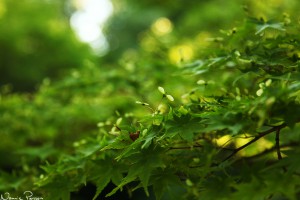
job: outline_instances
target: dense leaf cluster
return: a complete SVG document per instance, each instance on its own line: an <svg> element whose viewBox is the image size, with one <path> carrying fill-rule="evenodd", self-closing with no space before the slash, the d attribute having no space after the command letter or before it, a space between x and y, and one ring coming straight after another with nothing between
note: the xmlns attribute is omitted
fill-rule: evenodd
<svg viewBox="0 0 300 200"><path fill-rule="evenodd" d="M100 123L99 127L101 134L77 146L75 155L62 158L59 162L42 166L46 173L38 182L37 186L48 191L49 199L68 199L70 193L86 182L93 182L97 187L96 198L110 181L117 186L105 196L113 196L117 190L125 189L130 192L143 188L147 196L155 195L155 199L274 199L279 198L298 199L300 191L299 181L300 165L298 157L299 151L299 128L300 116L299 87L299 40L297 35L298 27L278 22L248 19L243 26L230 31L224 31L223 36L217 41L219 50L205 58L183 66L183 73L199 80L192 90L183 96L181 101L172 97L172 91L167 91L162 87L152 93L161 93L162 99L158 106L152 106L151 102L136 102L150 112L147 116L137 118L129 114L119 114L111 124Z"/></svg>
<svg viewBox="0 0 300 200"><path fill-rule="evenodd" d="M89 58L90 54L73 36L68 37L65 17L50 19L61 5L56 1L42 1L33 7L32 1L27 0L16 5L15 10L6 10L15 3L4 1L0 5L0 21L15 24L12 29L1 30L0 43L9 47L2 50L6 77L13 81L13 75L35 82L43 78L42 74L55 69L53 77L58 77L60 73L67 75L59 81L46 78L35 93L13 94L9 85L0 86L0 125L1 129L0 154L0 195L8 192L13 196L22 196L24 191L31 191L45 199L96 199L117 199L120 191L133 199L300 199L299 133L300 111L300 88L299 59L300 55L299 24L293 16L298 4L294 0L284 1L269 0L265 3L248 1L244 8L247 18L232 22L243 10L236 11L240 4L218 0L210 1L188 2L183 10L180 1L121 1L129 8L117 10L106 28L111 51L98 62ZM28 19L20 20L15 13L37 13L45 5L49 6L49 10L27 26ZM280 13L288 9L291 14L277 15L274 20L267 20L277 8ZM97 188L87 196L82 196L81 191L93 185ZM226 7L223 12L216 12L216 5ZM62 23L60 28L53 28L54 21ZM221 24L231 29L219 31ZM61 66L65 66L72 70L61 70ZM49 58L47 51L51 51L53 59ZM57 52L57 43L61 40L61 45ZM9 54L17 59L9 59ZM15 74L16 69L23 69Z"/></svg>

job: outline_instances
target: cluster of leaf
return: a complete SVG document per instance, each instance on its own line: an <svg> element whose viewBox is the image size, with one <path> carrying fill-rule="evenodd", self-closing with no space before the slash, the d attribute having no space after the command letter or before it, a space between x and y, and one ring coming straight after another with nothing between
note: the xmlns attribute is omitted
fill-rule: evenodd
<svg viewBox="0 0 300 200"><path fill-rule="evenodd" d="M99 134L95 137L89 137L82 143L76 144L74 154L62 157L59 161L53 164L50 163L42 167L45 172L35 184L50 199L70 199L70 192L78 190L82 186L89 182L97 185L96 198L111 181L116 187L105 196L113 196L117 191L126 189L129 194L142 188L149 198L164 199L298 199L300 194L300 163L298 157L300 151L299 146L300 99L299 52L300 43L297 33L300 27L295 23L288 23L286 18L283 22L267 21L260 19L247 19L243 26L223 32L221 36L211 40L215 43L205 58L183 66L182 71L186 79L198 80L193 89L181 98L172 96L172 90L166 92L162 87L157 88L163 98L157 106L151 106L151 102L136 102L150 113L139 118L129 113L116 116L113 123L99 123ZM152 91L154 96L159 92Z"/></svg>
<svg viewBox="0 0 300 200"><path fill-rule="evenodd" d="M11 93L9 86L1 87L0 106L1 113L0 117L1 135L2 139L0 149L1 159L0 163L1 167L1 174L0 185L1 191L7 192L12 190L23 191L33 188L32 184L35 182L35 178L39 176L41 172L39 165L45 161L52 162L56 161L59 156L72 151L73 143L89 135L93 135L98 134L97 123L105 119L108 121L107 116L113 116L116 108L123 109L131 107L135 103L130 103L130 96L134 95L127 86L128 94L119 95L114 95L114 90L120 85L128 84L123 82L118 83L113 79L118 79L119 74L113 74L109 77L104 78L102 72L91 63L87 63L84 70L74 70L70 76L62 81L52 83L46 78L36 94L21 94ZM112 84L105 84L109 82ZM113 105L111 101L115 102Z"/></svg>
<svg viewBox="0 0 300 200"><path fill-rule="evenodd" d="M3 140L0 141L1 166L0 193L10 192L10 194L22 194L22 192L30 190L38 194L39 188L34 190L35 185L43 171L40 167L46 163L55 163L62 157L74 154L74 149L86 143L91 140L88 136L94 139L99 137L99 128L96 126L111 126L117 113L129 113L133 111L138 115L143 115L148 112L135 103L135 97L139 97L144 101L155 101L158 97L149 91L153 89L154 85L161 84L165 85L165 81L162 74L155 70L153 73L153 65L143 68L131 68L129 69L125 66L133 64L126 61L126 57L115 65L107 67L103 65L100 69L95 63L87 60L82 68L71 71L69 75L62 80L58 81L52 81L46 78L35 94L26 93L20 94L10 92L10 86L4 86L1 88L0 105L0 116L1 136ZM175 67L165 62L152 62L159 70L163 66L169 66L161 70L168 74ZM167 84L181 85L177 81L182 79L178 77ZM145 65L146 59L138 64ZM128 76L129 71L133 74ZM67 193L71 190L65 190Z"/></svg>

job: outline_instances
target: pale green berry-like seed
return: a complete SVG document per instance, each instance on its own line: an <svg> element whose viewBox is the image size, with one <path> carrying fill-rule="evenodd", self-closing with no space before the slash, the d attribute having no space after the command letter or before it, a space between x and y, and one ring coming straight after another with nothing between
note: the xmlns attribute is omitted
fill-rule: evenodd
<svg viewBox="0 0 300 200"><path fill-rule="evenodd" d="M194 185L192 181L190 179L186 179L186 185L191 187L192 186Z"/></svg>
<svg viewBox="0 0 300 200"><path fill-rule="evenodd" d="M265 84L268 88L271 84L272 82L272 79L268 79L265 83Z"/></svg>
<svg viewBox="0 0 300 200"><path fill-rule="evenodd" d="M96 125L99 127L103 127L105 125L104 122L100 122Z"/></svg>
<svg viewBox="0 0 300 200"><path fill-rule="evenodd" d="M165 92L164 88L159 86L158 89L160 93L165 94Z"/></svg>
<svg viewBox="0 0 300 200"><path fill-rule="evenodd" d="M144 102L137 101L134 103L139 104L145 106L149 106L149 104Z"/></svg>
<svg viewBox="0 0 300 200"><path fill-rule="evenodd" d="M259 86L260 88L264 88L265 87L265 83L260 83Z"/></svg>
<svg viewBox="0 0 300 200"><path fill-rule="evenodd" d="M203 80L198 80L197 83L199 85L204 85L206 82Z"/></svg>
<svg viewBox="0 0 300 200"><path fill-rule="evenodd" d="M261 96L263 93L263 89L261 88L262 89L257 90L256 94L257 96Z"/></svg>
<svg viewBox="0 0 300 200"><path fill-rule="evenodd" d="M116 125L120 125L122 121L122 117L120 118L118 118L116 122Z"/></svg>
<svg viewBox="0 0 300 200"><path fill-rule="evenodd" d="M166 95L167 99L170 101L174 101L174 100L173 96L169 95Z"/></svg>

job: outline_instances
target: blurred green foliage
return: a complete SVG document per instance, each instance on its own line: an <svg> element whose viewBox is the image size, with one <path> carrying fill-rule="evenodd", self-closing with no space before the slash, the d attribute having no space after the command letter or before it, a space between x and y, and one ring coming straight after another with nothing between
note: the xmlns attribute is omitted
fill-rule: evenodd
<svg viewBox="0 0 300 200"><path fill-rule="evenodd" d="M69 25L69 2L50 0L37 1L29 0L17 1L1 0L0 5L0 19L2 27L0 33L1 59L0 128L0 194L7 192L15 196L22 195L24 191L30 190L46 199L86 199L73 194L88 183L96 184L97 190L91 195L102 199L106 195L114 197L114 193L120 189L126 190L133 199L146 199L144 195L136 195L141 188L150 199L297 199L299 195L299 114L300 110L299 83L299 24L297 17L298 0L234 1L227 2L219 0L205 1L153 1L113 0L115 11L104 28L110 47L109 53L101 58L95 57L88 46L79 42ZM272 133L281 130L280 143L284 158L278 161L278 155L272 155L278 148ZM245 149L235 150L256 137L260 139ZM117 188L104 194L103 190L111 181Z"/></svg>
<svg viewBox="0 0 300 200"><path fill-rule="evenodd" d="M70 27L68 18L65 14L66 10L64 5L64 1L45 1L47 0L35 1L30 0L18 1L2 0L0 3L0 22L1 26L0 37L0 43L1 49L0 56L0 69L1 77L0 84L10 84L14 91L33 91L42 80L47 77L53 79L62 78L69 69L82 67L85 59L90 59L91 55L88 46L83 44L78 41Z"/></svg>

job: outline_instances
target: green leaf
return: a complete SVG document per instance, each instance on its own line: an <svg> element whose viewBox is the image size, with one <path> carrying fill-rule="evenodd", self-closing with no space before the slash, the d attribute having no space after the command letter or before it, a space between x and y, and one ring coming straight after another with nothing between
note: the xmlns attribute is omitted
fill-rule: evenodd
<svg viewBox="0 0 300 200"><path fill-rule="evenodd" d="M157 200L161 200L164 196L164 199L180 199L180 197L187 191L185 191L181 182L179 178L175 175L167 171L164 171L162 174L158 175L154 178L153 184L153 188L156 199Z"/></svg>
<svg viewBox="0 0 300 200"><path fill-rule="evenodd" d="M125 158L130 156L134 154L138 154L140 151L142 139L140 138L139 138L133 142L125 148L124 149L115 159L118 161L119 161L123 158Z"/></svg>
<svg viewBox="0 0 300 200"><path fill-rule="evenodd" d="M237 192L234 193L232 197L234 199L242 199L247 200L260 199L264 199L271 195L271 193L267 193L266 190L265 185L263 182L263 180L258 180L258 178L254 177L253 177L250 183L237 184L235 187L236 190L237 188ZM253 195L249 195L249 193L251 194Z"/></svg>
<svg viewBox="0 0 300 200"><path fill-rule="evenodd" d="M255 34L257 35L260 34L267 29L271 29L269 28L281 31L286 31L286 30L284 27L283 29L284 25L283 23L265 23L267 24L257 25L256 30L257 28L257 30Z"/></svg>
<svg viewBox="0 0 300 200"><path fill-rule="evenodd" d="M165 167L165 165L161 157L162 149L157 148L153 149L154 148L147 148L149 149L145 149L137 155L135 157L136 162L129 168L127 176L123 178L122 182L106 196L110 196L114 194L118 190L127 184L136 180L140 180L141 183L147 196L149 196L148 186L149 180L154 170L161 169Z"/></svg>
<svg viewBox="0 0 300 200"><path fill-rule="evenodd" d="M11 189L19 190L20 187L24 184L26 184L26 178L24 178L16 176L16 174L12 174L12 175L8 173L4 172L1 169L0 172L0 190L5 191L5 190L7 191Z"/></svg>
<svg viewBox="0 0 300 200"><path fill-rule="evenodd" d="M111 179L111 172L104 172L101 177L98 178L96 182L96 186L97 188L95 196L94 195L93 200L95 200L100 194L106 186L107 186Z"/></svg>
<svg viewBox="0 0 300 200"><path fill-rule="evenodd" d="M88 176L89 175L88 179L94 182L95 182L97 188L96 193L94 196L93 200L96 199L103 190L109 183L111 180L115 184L119 184L120 182L119 178L120 179L122 179L122 176L120 168L122 168L118 165L114 164L115 162L113 158L106 157L105 159L96 160L90 163Z"/></svg>
<svg viewBox="0 0 300 200"><path fill-rule="evenodd" d="M129 134L125 133L121 133L120 135L109 144L100 150L103 151L114 149L117 150L119 149L123 149L129 146L132 142L129 137Z"/></svg>
<svg viewBox="0 0 300 200"><path fill-rule="evenodd" d="M127 184L134 181L137 177L135 174L129 173L128 174L125 178L124 177L121 183L109 193L105 196L107 197L112 196L114 194L121 188Z"/></svg>
<svg viewBox="0 0 300 200"><path fill-rule="evenodd" d="M199 132L203 126L203 124L201 124L201 118L194 118L190 115L189 114L185 115L180 114L180 116L174 115L174 119L167 122L167 126L166 124L167 129L166 134L162 137L167 137L172 138L177 135L178 135L188 142L190 142L193 140L195 131L196 132Z"/></svg>
<svg viewBox="0 0 300 200"><path fill-rule="evenodd" d="M47 144L40 147L31 147L23 148L19 150L16 151L17 154L19 154L33 157L37 157L43 160L53 154L57 153L57 150L51 144Z"/></svg>
<svg viewBox="0 0 300 200"><path fill-rule="evenodd" d="M148 132L150 133L146 133L148 134L143 138L145 142L143 144L141 147L142 149L147 148L151 145L152 141L155 137L156 134L153 132Z"/></svg>
<svg viewBox="0 0 300 200"><path fill-rule="evenodd" d="M70 194L73 190L74 192L74 186L72 181L69 177L65 176L60 176L60 175L56 177L50 182L49 182L41 187L42 189L47 191L48 192L46 196L47 199L60 200L70 200Z"/></svg>

